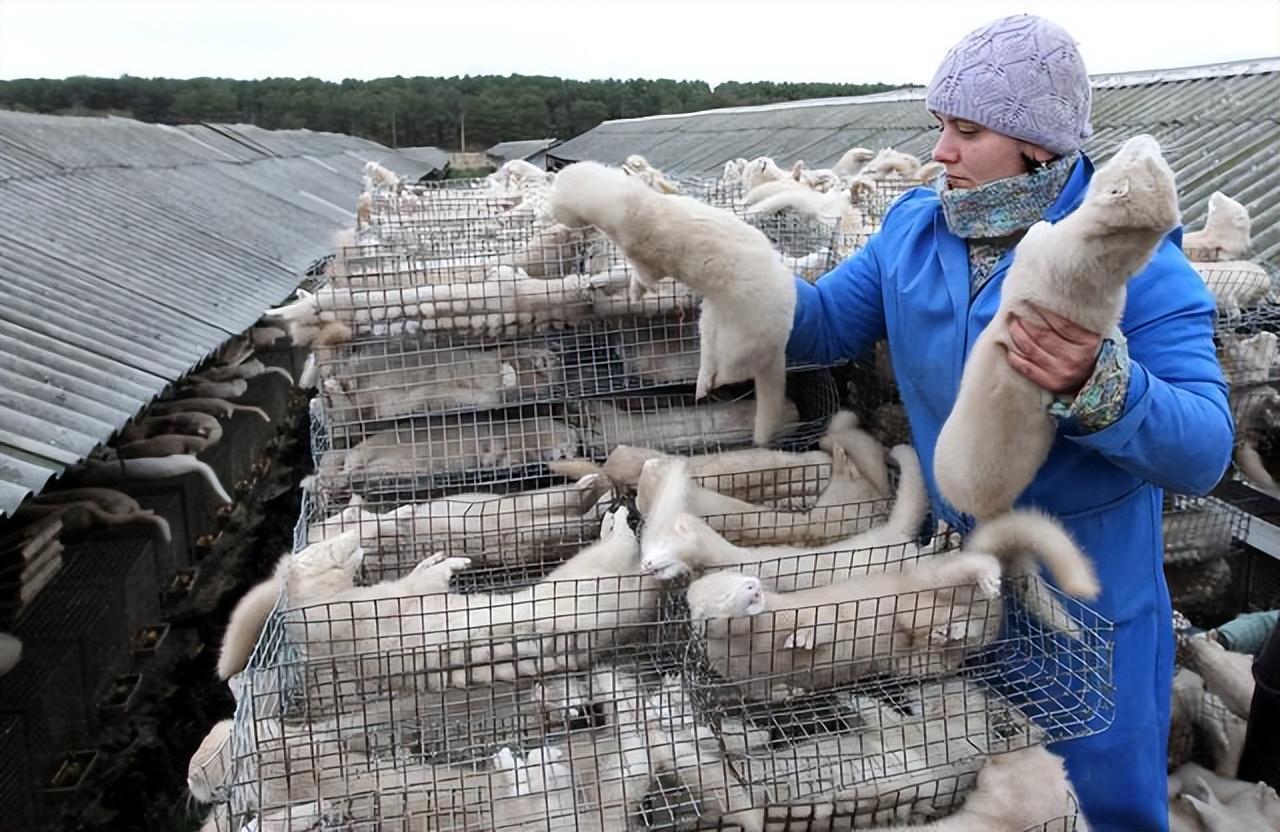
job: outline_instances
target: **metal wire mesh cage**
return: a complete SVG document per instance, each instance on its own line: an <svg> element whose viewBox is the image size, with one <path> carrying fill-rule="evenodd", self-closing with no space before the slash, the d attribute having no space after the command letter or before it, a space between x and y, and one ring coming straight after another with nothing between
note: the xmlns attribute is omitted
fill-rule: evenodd
<svg viewBox="0 0 1280 832"><path fill-rule="evenodd" d="M1274 278L1263 265L1246 261L1229 261L1225 262L1196 262L1192 264L1204 280L1215 300L1218 311L1218 328L1220 332L1247 334L1262 331L1276 331L1280 316L1280 307L1276 303Z"/></svg>
<svg viewBox="0 0 1280 832"><path fill-rule="evenodd" d="M777 805L798 813L838 799L853 814L890 818L924 817L948 808L957 779L977 769L979 755L1097 731L1110 720L1109 625L1061 599L1070 633L1048 631L1017 605L1027 590L977 602L955 586L930 599L939 614L964 618L974 639L920 648L907 676L888 674L902 645L882 644L870 648L868 673L844 680L835 669L806 668L813 690L799 684L784 701L735 693L709 667L706 631L698 632L678 589L634 572L638 548L624 511L617 513L591 549L594 572L478 567L461 560L433 558L394 584L355 589L319 603L304 603L315 569L303 569L285 582L295 597L282 599L241 686L225 790L235 813L256 813L262 828L306 828L317 813L343 828L493 828L622 829L656 817L743 821L733 813ZM348 570L356 541L334 539L294 558ZM885 568L910 563L905 551L870 554Z"/></svg>

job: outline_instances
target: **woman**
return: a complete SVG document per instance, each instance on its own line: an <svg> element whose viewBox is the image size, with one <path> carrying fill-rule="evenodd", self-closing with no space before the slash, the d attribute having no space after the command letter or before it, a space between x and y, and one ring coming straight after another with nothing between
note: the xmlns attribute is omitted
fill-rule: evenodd
<svg viewBox="0 0 1280 832"><path fill-rule="evenodd" d="M1181 228L1164 240L1149 265L1130 281L1127 306L1118 331L1095 334L1046 311L1047 328L1020 321L1011 326L1010 366L1055 396L1050 412L1057 417L1058 434L1050 456L1017 504L1038 507L1060 519L1095 562L1104 590L1095 607L1115 624L1113 725L1091 736L1057 744L1094 830L1166 830L1166 760L1173 645L1170 602L1162 571L1161 490L1203 494L1217 483L1231 458L1232 430L1225 387L1213 346L1214 302L1181 253ZM933 157L947 168L935 187L914 189L897 201L865 248L813 285L797 280L798 304L788 354L798 360L828 362L857 356L885 337L937 516L962 529L970 525L940 500L931 472L937 435L955 400L965 357L996 310L1013 247L1028 227L1040 220L1057 221L1079 206L1094 166L1079 150L1089 133L1090 83L1075 44L1064 30L1041 18L1023 15L1000 19L969 34L948 53L927 91L926 104L942 126Z"/></svg>

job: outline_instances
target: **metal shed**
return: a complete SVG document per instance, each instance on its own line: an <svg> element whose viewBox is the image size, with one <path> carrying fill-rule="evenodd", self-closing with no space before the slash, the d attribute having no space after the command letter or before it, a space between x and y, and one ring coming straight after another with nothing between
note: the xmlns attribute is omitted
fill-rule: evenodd
<svg viewBox="0 0 1280 832"><path fill-rule="evenodd" d="M0 231L0 516L10 515L28 493L41 490L49 478L84 458L170 383L181 377L226 339L252 325L266 309L291 294L308 265L332 250L332 233L353 224L362 164L373 159L409 175L423 164L365 139L302 130L270 131L248 125L207 124L171 127L118 118L82 118L0 112L0 208L10 219Z"/></svg>
<svg viewBox="0 0 1280 832"><path fill-rule="evenodd" d="M548 151L557 145L557 139L546 139L502 142L490 147L486 152L486 156L490 164L496 168L513 159L519 159L527 161L541 169L546 169L546 159Z"/></svg>

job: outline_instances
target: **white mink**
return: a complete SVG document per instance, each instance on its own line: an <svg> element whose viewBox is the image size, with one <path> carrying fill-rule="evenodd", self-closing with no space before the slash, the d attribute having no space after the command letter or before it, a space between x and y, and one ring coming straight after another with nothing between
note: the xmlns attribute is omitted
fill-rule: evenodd
<svg viewBox="0 0 1280 832"><path fill-rule="evenodd" d="M638 408L629 408L604 400L583 400L582 405L600 442L610 448L621 445L655 448L671 452L704 448L709 442L708 436L720 444L732 444L750 440L760 425L759 399L754 407L752 401L705 402L690 406L659 407L647 400ZM777 426L794 425L799 421L799 410L784 395L778 413Z"/></svg>
<svg viewBox="0 0 1280 832"><path fill-rule="evenodd" d="M831 478L812 506L801 511L785 511L757 505L694 484L689 480L685 463L679 459L656 459L645 463L637 494L637 505L647 518L660 524L669 522L648 509L666 502L661 495L666 490L679 489L683 510L706 521L715 530L743 544L819 544L868 529L874 522L874 514L856 509L857 504L889 497L887 481L882 488L870 477L865 476L849 457L843 446L835 446L832 458ZM883 467L883 450L874 461Z"/></svg>
<svg viewBox="0 0 1280 832"><path fill-rule="evenodd" d="M1042 323L1037 307L1051 310L1094 332L1106 333L1119 323L1126 299L1126 282L1150 260L1161 240L1179 221L1174 177L1154 138L1142 134L1127 141L1110 161L1096 171L1080 208L1054 225L1043 221L1032 226L1015 249L1014 261L1003 283L999 308L978 339L965 365L957 400L938 437L933 463L936 481L942 496L954 507L981 520L1010 509L1045 461L1057 430L1047 410L1053 395L1014 370L1008 362L1010 315Z"/></svg>
<svg viewBox="0 0 1280 832"><path fill-rule="evenodd" d="M1246 308L1252 307L1267 299L1272 291L1271 277L1265 268L1258 264L1246 261L1226 261L1228 262L1191 263L1215 299L1215 304L1220 314L1224 315L1228 323L1234 323Z"/></svg>
<svg viewBox="0 0 1280 832"><path fill-rule="evenodd" d="M258 407L235 404L222 399L193 397L173 400L155 401L146 409L149 415L164 415L189 411L202 413L221 418L231 418L238 411L248 412L260 416L264 422L271 422L270 417L265 411Z"/></svg>
<svg viewBox="0 0 1280 832"><path fill-rule="evenodd" d="M1099 590L1089 560L1052 521L1033 512L1013 512L981 526L962 552L929 557L898 572L866 574L825 586L782 593L766 591L759 577L722 571L702 576L688 587L690 618L701 627L711 665L726 678L739 682L753 698L786 698L798 688L831 687L871 673L888 671L908 675L954 669L963 661L966 651L993 638L999 626L999 594L1003 560L1009 573L1030 576L1034 566L1027 551L1036 551L1064 590L1078 598L1094 598ZM1051 609L1048 619L1060 629L1069 629Z"/></svg>
<svg viewBox="0 0 1280 832"><path fill-rule="evenodd" d="M1201 230L1184 234L1182 248L1189 260L1199 262L1209 262L1238 260L1247 252L1250 244L1251 218L1244 205L1216 190L1209 198L1208 210L1204 226Z"/></svg>
<svg viewBox="0 0 1280 832"><path fill-rule="evenodd" d="M880 832L1024 832L1069 814L1078 804L1074 790L1067 776L1062 758L1037 745L987 757L978 774L975 788L966 796L964 804L958 811L936 822L920 825L881 827ZM1074 828L1077 832L1088 832L1083 816L1076 816Z"/></svg>
<svg viewBox="0 0 1280 832"><path fill-rule="evenodd" d="M1205 690L1220 697L1228 709L1243 721L1248 719L1253 698L1255 682L1252 670L1253 658L1249 655L1228 650L1215 640L1205 636L1190 638L1186 645L1187 665L1199 674L1204 683Z"/></svg>
<svg viewBox="0 0 1280 832"><path fill-rule="evenodd" d="M835 171L849 178L859 175L870 161L875 158L876 153L868 148L860 147L854 147L845 152L833 167Z"/></svg>
<svg viewBox="0 0 1280 832"><path fill-rule="evenodd" d="M666 581L686 574L747 566L767 587L779 592L808 588L842 579L854 570L890 570L911 553L910 548L928 512L929 503L917 457L909 447L899 446L891 452L902 470L897 497L887 520L878 526L819 547L771 546L740 547L729 543L702 520L684 511L686 499L672 488L667 489L669 499L647 517L642 534L642 568Z"/></svg>
<svg viewBox="0 0 1280 832"><path fill-rule="evenodd" d="M85 484L111 484L132 479L163 479L195 473L203 477L220 500L228 504L234 502L220 483L215 472L204 462L189 454L178 454L173 456L102 460L86 459L78 475L78 480Z"/></svg>
<svg viewBox="0 0 1280 832"><path fill-rule="evenodd" d="M217 667L218 678L228 679L246 667L265 625L279 598L285 595L289 604L295 606L323 600L352 587L362 557L357 530L350 530L328 539L314 542L296 554L282 556L278 561L272 575L251 588L234 607L223 635Z"/></svg>
<svg viewBox="0 0 1280 832"><path fill-rule="evenodd" d="M921 164L917 158L908 154L897 151L892 148L883 148L866 165L860 172L878 179L893 177L914 178L920 169Z"/></svg>
<svg viewBox="0 0 1280 832"><path fill-rule="evenodd" d="M571 227L596 225L620 247L635 268L633 288L653 289L664 277L673 277L704 296L700 319L701 363L695 392L700 399L718 386L749 379L755 380L756 412L753 441L764 446L785 419L785 346L790 333L795 303L794 279L764 234L728 212L687 197L658 195L619 171L583 161L560 172L551 193L552 209L559 221Z"/></svg>

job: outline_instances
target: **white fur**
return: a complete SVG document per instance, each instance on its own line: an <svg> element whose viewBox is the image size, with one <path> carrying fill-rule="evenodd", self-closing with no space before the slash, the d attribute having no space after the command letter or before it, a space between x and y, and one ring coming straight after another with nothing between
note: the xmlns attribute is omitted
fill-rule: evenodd
<svg viewBox="0 0 1280 832"><path fill-rule="evenodd" d="M552 190L552 207L558 221L570 226L596 225L621 247L634 268L638 285L653 289L663 277L674 277L704 296L700 320L701 362L696 390L699 397L724 384L751 379L755 380L757 409L753 439L762 446L782 423L785 406L785 346L789 335L795 302L794 280L765 236L730 213L685 197L662 197L628 179L624 173L584 161L561 171Z"/></svg>
<svg viewBox="0 0 1280 832"><path fill-rule="evenodd" d="M1190 260L1200 262L1230 261L1241 259L1248 250L1250 245L1251 218L1247 209L1241 204L1216 190L1210 197L1207 215L1203 229L1185 234L1183 238L1183 249Z"/></svg>
<svg viewBox="0 0 1280 832"><path fill-rule="evenodd" d="M1125 304L1127 281L1149 261L1162 238L1178 224L1178 206L1173 176L1154 139L1144 135L1129 140L1094 176L1081 207L1055 225L1044 222L1033 225L1016 248L1013 263L1003 284L1000 305L993 319L979 337L965 365L957 400L939 435L933 463L940 494L956 508L981 520L1010 509L1044 462L1055 435L1055 425L1046 411L1053 396L1014 370L1008 363L1010 314L1039 323L1036 306L1049 309L1096 333L1105 333L1118 323Z"/></svg>

